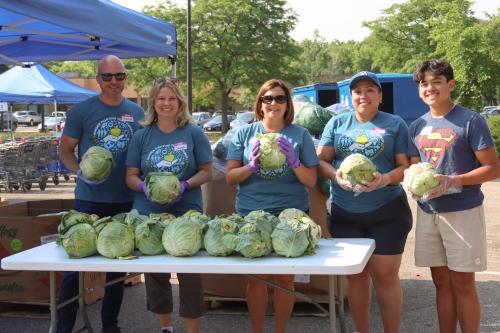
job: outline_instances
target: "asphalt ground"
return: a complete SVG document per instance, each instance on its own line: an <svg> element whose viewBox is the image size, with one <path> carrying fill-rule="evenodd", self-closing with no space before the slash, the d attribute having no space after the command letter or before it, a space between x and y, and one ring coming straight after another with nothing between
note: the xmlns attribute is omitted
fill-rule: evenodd
<svg viewBox="0 0 500 333"><path fill-rule="evenodd" d="M481 303L481 332L500 332L500 181L483 184L487 228L488 270L476 274L477 288ZM409 235L403 257L400 273L404 294L404 308L400 332L434 333L439 331L437 321L434 287L428 269L415 267L413 255L414 245L414 228ZM120 326L127 332L160 332L160 328L155 316L146 310L144 283L125 288L125 296L120 316ZM250 320L243 302L223 302L208 310L202 321L202 332L225 333L236 332L240 333L251 332ZM12 307L0 304L0 333L48 332L50 323L48 317L48 307L15 307L13 312ZM301 303L296 305L293 316L286 331L292 333L313 332L318 333L329 332L329 321L310 305ZM36 185L27 193L18 192L8 193L1 191L0 195L11 202L27 200L41 200L61 198L72 198L74 183L62 181L57 187L50 182L45 191L40 191ZM96 332L100 332L100 301L88 306L89 316ZM372 302L372 332L384 332L374 295ZM174 312L174 323L176 332L185 332L182 321L177 315L178 298L176 296L176 308ZM347 307L346 314L348 332L354 331L350 314ZM266 332L273 332L272 315L266 318ZM409 199L414 214L416 206L414 201Z"/></svg>

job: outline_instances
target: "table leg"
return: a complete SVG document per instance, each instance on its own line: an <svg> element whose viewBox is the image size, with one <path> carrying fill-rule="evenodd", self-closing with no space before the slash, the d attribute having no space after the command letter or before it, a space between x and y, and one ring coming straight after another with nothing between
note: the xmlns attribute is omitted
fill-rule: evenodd
<svg viewBox="0 0 500 333"><path fill-rule="evenodd" d="M335 333L337 332L336 327L336 309L335 290L334 275L329 275L328 278L329 301L329 307L330 329L330 333Z"/></svg>
<svg viewBox="0 0 500 333"><path fill-rule="evenodd" d="M84 280L84 272L79 271L78 273L79 277L78 276L79 282L79 300L78 298L80 313L81 314L84 324L84 325L89 333L93 333L93 330L88 317L86 310L85 302L84 295L85 297Z"/></svg>
<svg viewBox="0 0 500 333"><path fill-rule="evenodd" d="M50 298L50 313L51 321L50 326L49 333L54 333L56 332L57 320L57 310L56 293L55 272L50 270L49 274Z"/></svg>
<svg viewBox="0 0 500 333"><path fill-rule="evenodd" d="M337 276L337 285L338 303L339 315L338 313L340 329L341 333L347 333L345 321L344 305L345 307L344 300L344 292L343 277L341 276Z"/></svg>

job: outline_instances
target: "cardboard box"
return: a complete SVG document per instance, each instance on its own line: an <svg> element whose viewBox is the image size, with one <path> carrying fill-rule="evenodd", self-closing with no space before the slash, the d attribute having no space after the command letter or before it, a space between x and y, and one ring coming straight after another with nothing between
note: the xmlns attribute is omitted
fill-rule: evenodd
<svg viewBox="0 0 500 333"><path fill-rule="evenodd" d="M326 202L328 198L327 196L318 190L319 189L314 188L309 190L310 207L309 214L312 219L320 226L322 230L322 234L323 238L330 238L331 236L328 230L327 225L327 213Z"/></svg>
<svg viewBox="0 0 500 333"><path fill-rule="evenodd" d="M215 168L214 167L212 181L202 185L203 207L205 214L212 215L231 214L235 212L236 186L229 186L226 182L225 177L225 173Z"/></svg>
<svg viewBox="0 0 500 333"><path fill-rule="evenodd" d="M44 214L52 214L71 209L73 205L73 200L60 200L51 200L31 201L7 205L0 207L0 259L10 255L42 244L48 241L52 241L57 233L57 227L60 221L60 216L37 216ZM0 301L23 302L46 302L50 298L49 273L40 271L8 271L0 269ZM85 287L92 287L105 281L105 274L92 272L84 275ZM97 288L93 293L86 296L86 302L90 303L102 297L104 292L103 288ZM58 287L63 274L59 271L56 275L56 282Z"/></svg>

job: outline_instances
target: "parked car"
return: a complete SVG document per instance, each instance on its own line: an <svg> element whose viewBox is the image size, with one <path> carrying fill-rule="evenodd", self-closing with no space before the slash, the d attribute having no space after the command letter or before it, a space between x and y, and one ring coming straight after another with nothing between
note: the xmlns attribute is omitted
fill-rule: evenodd
<svg viewBox="0 0 500 333"><path fill-rule="evenodd" d="M213 118L209 121L203 125L204 130L209 131L221 131L222 127L222 116L220 115ZM235 118L234 115L227 115L227 117L228 123L232 122Z"/></svg>
<svg viewBox="0 0 500 333"><path fill-rule="evenodd" d="M500 113L500 106L487 106L485 107L484 107L482 112L479 114L481 115L485 118L488 118L495 115L499 115Z"/></svg>
<svg viewBox="0 0 500 333"><path fill-rule="evenodd" d="M44 128L42 130L42 126L41 122L38 126L38 131L43 132L48 130L55 131L60 131L63 129L65 122L65 118L59 117L46 117L45 120L44 124Z"/></svg>
<svg viewBox="0 0 500 333"><path fill-rule="evenodd" d="M28 124L29 126L33 126L40 123L42 119L40 115L35 111L31 111L28 110L24 111L18 111L13 114L14 116L17 120L19 124Z"/></svg>
<svg viewBox="0 0 500 333"><path fill-rule="evenodd" d="M13 131L15 131L18 125L18 120L10 113L6 111L1 111L0 114L0 130L5 131L9 130L9 127Z"/></svg>
<svg viewBox="0 0 500 333"><path fill-rule="evenodd" d="M246 124L252 123L254 120L254 112L252 111L243 111L245 112L240 112L236 115L236 119L231 122L230 124L230 128L236 128Z"/></svg>
<svg viewBox="0 0 500 333"><path fill-rule="evenodd" d="M52 112L50 115L50 117L58 117L66 119L66 112L64 111L55 111L57 112Z"/></svg>
<svg viewBox="0 0 500 333"><path fill-rule="evenodd" d="M194 112L192 115L193 120L195 124L201 127L207 122L212 119L211 114L208 112Z"/></svg>

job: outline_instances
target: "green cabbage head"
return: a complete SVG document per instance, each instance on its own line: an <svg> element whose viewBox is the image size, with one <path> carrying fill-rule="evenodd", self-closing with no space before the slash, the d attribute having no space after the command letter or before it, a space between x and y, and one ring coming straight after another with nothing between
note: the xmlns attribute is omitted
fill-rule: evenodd
<svg viewBox="0 0 500 333"><path fill-rule="evenodd" d="M303 255L309 244L308 233L309 226L296 219L283 220L283 218L273 231L271 235L273 249L278 255L286 257L297 257Z"/></svg>
<svg viewBox="0 0 500 333"><path fill-rule="evenodd" d="M339 169L342 173L342 178L347 181L350 182L352 186L359 185L368 182L372 182L374 178L373 173L377 171L377 169L375 165L370 159L363 155L358 153L356 153L346 157L340 165Z"/></svg>
<svg viewBox="0 0 500 333"><path fill-rule="evenodd" d="M112 221L105 224L98 234L97 243L97 251L103 256L110 258L116 258L121 259L129 257L133 255L135 244L134 235L134 231L132 227L115 221Z"/></svg>
<svg viewBox="0 0 500 333"><path fill-rule="evenodd" d="M144 215L140 215L138 211L136 209L132 209L130 212L124 213L120 213L112 217L115 221L129 225L133 226L134 228L136 227L143 222L148 219L148 217Z"/></svg>
<svg viewBox="0 0 500 333"><path fill-rule="evenodd" d="M83 176L88 179L98 181L107 178L111 174L112 170L115 165L112 153L106 149L99 146L92 146L86 151L81 160L79 166Z"/></svg>
<svg viewBox="0 0 500 333"><path fill-rule="evenodd" d="M231 254L235 251L233 249L226 246L222 241L223 236L227 234L237 234L239 227L237 223L228 218L220 217L216 217L216 218L208 222L208 228L204 236L204 241L205 247L208 253L213 256L226 256Z"/></svg>
<svg viewBox="0 0 500 333"><path fill-rule="evenodd" d="M268 223L272 228L273 229L277 226L280 221L279 218L269 213L262 210L255 210L257 211L252 211L248 214L244 218L246 222L257 223L257 221L261 221L264 223Z"/></svg>
<svg viewBox="0 0 500 333"><path fill-rule="evenodd" d="M302 105L296 112L293 123L306 128L312 135L318 134L322 134L324 128L332 116L333 114L329 111L316 104L309 104Z"/></svg>
<svg viewBox="0 0 500 333"><path fill-rule="evenodd" d="M303 217L308 217L308 215L303 211L299 209L293 208L289 208L282 210L278 217L280 220L284 219L286 220Z"/></svg>
<svg viewBox="0 0 500 333"><path fill-rule="evenodd" d="M404 181L405 186L411 193L420 197L424 195L427 192L439 186L439 181L434 178L437 173L436 169L429 163L422 162L415 164L411 165L405 174Z"/></svg>
<svg viewBox="0 0 500 333"><path fill-rule="evenodd" d="M241 253L244 257L251 258L266 256L272 251L271 231L271 227L267 222L266 224L260 223L247 223L240 227L238 234L227 234L223 236L222 240L225 246Z"/></svg>
<svg viewBox="0 0 500 333"><path fill-rule="evenodd" d="M153 218L146 220L140 224L135 228L135 247L142 253L146 255L155 255L163 253L165 251L162 244L162 235L164 231L165 227L161 220Z"/></svg>
<svg viewBox="0 0 500 333"><path fill-rule="evenodd" d="M70 258L81 258L91 256L97 253L96 240L97 242L97 234L91 224L87 223L80 223L72 226L63 234L60 237L63 248Z"/></svg>
<svg viewBox="0 0 500 333"><path fill-rule="evenodd" d="M166 226L162 236L162 244L168 254L178 257L181 256L193 256L199 251L202 245L202 229L199 222L183 217L178 217L171 222Z"/></svg>
<svg viewBox="0 0 500 333"><path fill-rule="evenodd" d="M65 233L73 226L82 223L86 223L92 225L98 218L98 216L94 214L91 215L73 210L70 211L62 215L61 221L58 227L58 233L61 235Z"/></svg>
<svg viewBox="0 0 500 333"><path fill-rule="evenodd" d="M258 138L260 142L260 167L264 169L271 170L276 169L280 167L286 163L286 159L285 155L281 151L278 142L279 134L275 133L268 133L264 134L259 134Z"/></svg>
<svg viewBox="0 0 500 333"><path fill-rule="evenodd" d="M152 201L158 204L163 205L170 203L174 199L179 195L179 189L180 183L178 179L174 173L168 172L149 172L145 179L146 186L147 184L148 193Z"/></svg>

